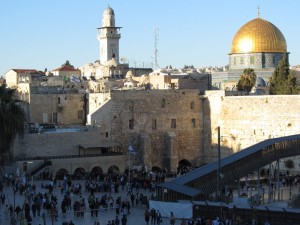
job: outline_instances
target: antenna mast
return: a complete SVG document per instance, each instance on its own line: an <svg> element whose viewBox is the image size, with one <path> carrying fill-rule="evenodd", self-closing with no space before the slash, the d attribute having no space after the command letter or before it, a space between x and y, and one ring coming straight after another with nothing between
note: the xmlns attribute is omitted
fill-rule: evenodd
<svg viewBox="0 0 300 225"><path fill-rule="evenodd" d="M157 47L158 41L158 30L160 29L156 28L154 30L154 63L153 68L154 70L160 68L158 64L158 51Z"/></svg>

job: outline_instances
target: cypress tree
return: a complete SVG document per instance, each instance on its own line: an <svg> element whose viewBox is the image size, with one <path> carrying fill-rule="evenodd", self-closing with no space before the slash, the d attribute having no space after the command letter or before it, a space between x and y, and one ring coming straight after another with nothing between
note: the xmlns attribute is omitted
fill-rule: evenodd
<svg viewBox="0 0 300 225"><path fill-rule="evenodd" d="M288 62L286 54L284 54L282 60L280 60L273 73L269 80L269 93L272 95L286 95L297 94L298 90L297 91L296 79L294 71L290 71Z"/></svg>

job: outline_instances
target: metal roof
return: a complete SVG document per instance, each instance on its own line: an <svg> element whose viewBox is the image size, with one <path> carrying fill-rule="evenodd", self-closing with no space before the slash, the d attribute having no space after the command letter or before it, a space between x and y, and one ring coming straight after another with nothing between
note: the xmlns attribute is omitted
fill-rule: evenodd
<svg viewBox="0 0 300 225"><path fill-rule="evenodd" d="M300 139L300 135L292 135L292 136L270 139L266 140L244 149L238 152L227 157L221 159L220 162L221 168L231 164L232 163L237 161L238 160L246 158L255 153L262 151L263 149L276 143L289 140ZM193 180L209 173L217 170L218 166L218 161L214 162L206 165L200 168L198 168L184 175L174 179L170 182L172 182L180 184L185 184ZM248 171L250 172L248 173L252 172L254 171Z"/></svg>
<svg viewBox="0 0 300 225"><path fill-rule="evenodd" d="M176 184L177 183L167 182L168 183L163 183L157 186L159 186L173 191L184 194L188 196L193 197L198 195L201 194L201 191L198 189L193 188L188 186Z"/></svg>
<svg viewBox="0 0 300 225"><path fill-rule="evenodd" d="M289 136L265 140L220 160L221 173L225 175L221 181L225 185L230 184L264 166L269 164L278 159L298 155L300 155L300 135L293 135ZM199 193L203 193L208 194L216 191L217 179L218 161L217 161L194 170L167 183L160 185L161 187L175 190L186 195L193 196L193 194L189 193L190 190L184 187L188 187L199 190ZM195 189L193 193L196 193Z"/></svg>

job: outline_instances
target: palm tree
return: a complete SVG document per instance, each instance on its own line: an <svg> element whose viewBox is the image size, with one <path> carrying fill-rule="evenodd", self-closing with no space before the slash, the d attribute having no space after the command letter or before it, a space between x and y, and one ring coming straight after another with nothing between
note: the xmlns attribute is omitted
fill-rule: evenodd
<svg viewBox="0 0 300 225"><path fill-rule="evenodd" d="M244 68L243 74L241 76L239 81L238 82L237 87L238 91L247 91L245 92L249 93L255 84L256 80L256 75L253 69L249 68L245 69Z"/></svg>
<svg viewBox="0 0 300 225"><path fill-rule="evenodd" d="M25 115L23 109L18 106L16 102L13 98L14 92L15 94L15 89L11 89L7 88L5 84L0 85L0 156L3 160L5 155L7 156L16 136L18 135L22 136L24 133L24 123Z"/></svg>

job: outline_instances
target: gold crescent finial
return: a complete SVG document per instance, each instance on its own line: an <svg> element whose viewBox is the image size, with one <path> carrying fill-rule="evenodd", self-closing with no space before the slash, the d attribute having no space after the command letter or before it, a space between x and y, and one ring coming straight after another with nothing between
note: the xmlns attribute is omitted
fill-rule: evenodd
<svg viewBox="0 0 300 225"><path fill-rule="evenodd" d="M258 18L260 18L260 7L259 6L257 7L258 13Z"/></svg>

